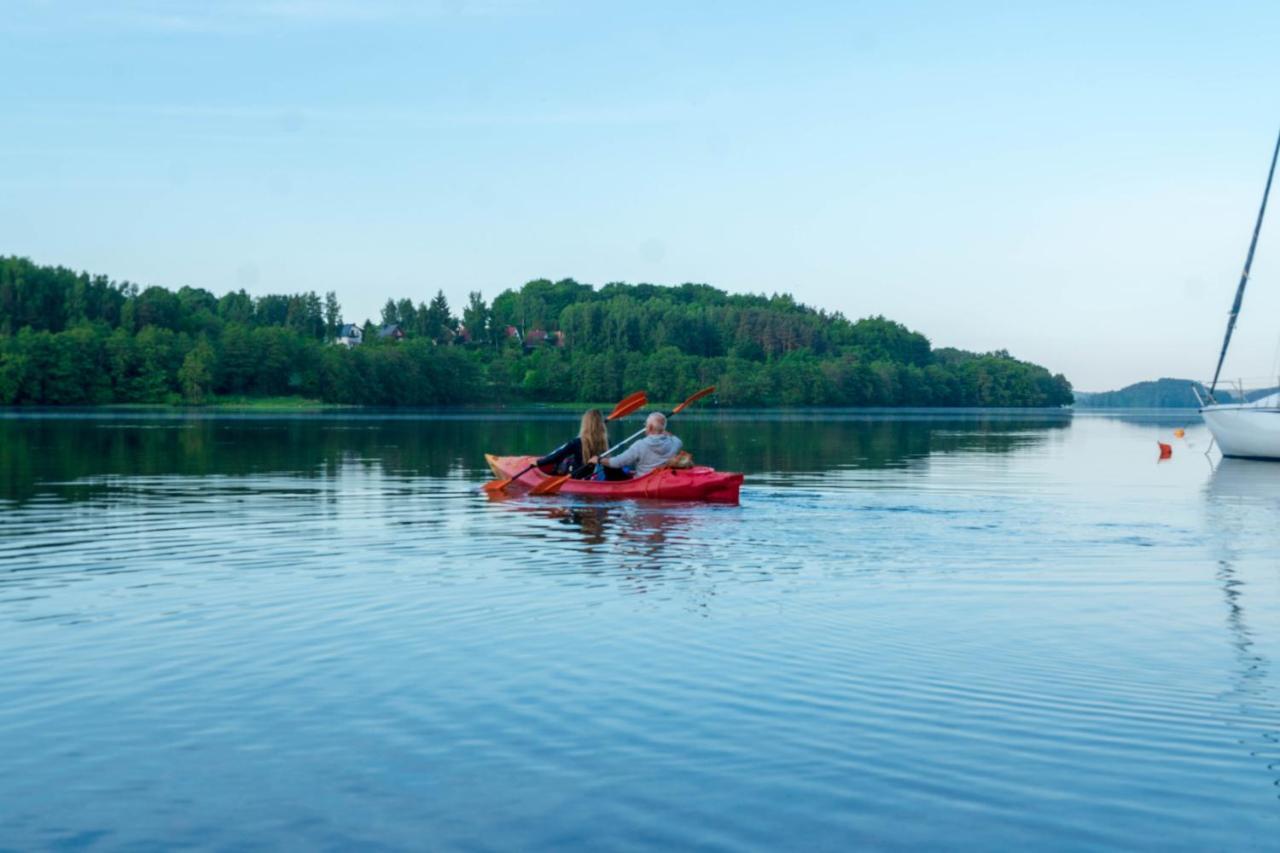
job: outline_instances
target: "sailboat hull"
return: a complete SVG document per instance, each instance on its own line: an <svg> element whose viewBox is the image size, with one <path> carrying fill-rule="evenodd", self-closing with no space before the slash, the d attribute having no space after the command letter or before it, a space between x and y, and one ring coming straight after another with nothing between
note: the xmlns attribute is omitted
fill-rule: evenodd
<svg viewBox="0 0 1280 853"><path fill-rule="evenodd" d="M1229 457L1264 459L1280 461L1280 408L1243 405L1220 405L1201 408L1202 416L1223 455Z"/></svg>

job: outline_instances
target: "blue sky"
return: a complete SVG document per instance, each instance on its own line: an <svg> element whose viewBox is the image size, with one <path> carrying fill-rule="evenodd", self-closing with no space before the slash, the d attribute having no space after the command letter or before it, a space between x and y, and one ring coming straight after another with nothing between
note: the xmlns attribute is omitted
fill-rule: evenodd
<svg viewBox="0 0 1280 853"><path fill-rule="evenodd" d="M1163 375L1207 376L1212 368L1280 120L1280 65L1274 50L1280 7L1261 3L1083 3L583 4L526 0L479 2L38 2L9 0L0 27L0 251L149 284L272 292L336 290L350 320L374 316L388 295L425 299L441 287L456 306L474 289L488 296L536 277L710 284L739 292L792 292L803 301L855 317L881 313L919 329L936 344L1009 351L1066 373L1081 390L1096 390ZM1228 376L1264 376L1275 369L1280 331L1280 231L1274 220L1264 233Z"/></svg>

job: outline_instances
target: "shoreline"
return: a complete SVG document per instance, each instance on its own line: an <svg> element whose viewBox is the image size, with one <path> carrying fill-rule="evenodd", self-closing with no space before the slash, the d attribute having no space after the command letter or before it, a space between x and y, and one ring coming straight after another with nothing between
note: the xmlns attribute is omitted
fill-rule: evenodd
<svg viewBox="0 0 1280 853"><path fill-rule="evenodd" d="M515 412L580 413L589 407L608 412L617 402L539 402L535 401L475 402L408 407L391 407L335 403L300 397L223 397L198 404L182 402L77 404L73 405L0 405L0 414L75 412L121 413L259 413L306 414L310 413L385 414L424 412L452 413ZM1038 413L1045 414L1100 413L1130 411L1182 413L1192 410L1166 407L1098 408L1074 406L802 406L731 406L705 405L699 408L701 414L741 415L756 412L769 412L814 415L822 413L900 413L925 412L967 414L984 413ZM669 411L681 401L651 401L644 411Z"/></svg>

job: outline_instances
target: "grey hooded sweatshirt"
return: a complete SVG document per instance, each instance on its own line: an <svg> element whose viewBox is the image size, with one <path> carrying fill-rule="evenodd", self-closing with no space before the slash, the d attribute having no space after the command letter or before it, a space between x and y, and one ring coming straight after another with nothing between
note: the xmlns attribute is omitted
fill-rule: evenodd
<svg viewBox="0 0 1280 853"><path fill-rule="evenodd" d="M607 458L604 462L611 467L634 467L636 476L644 476L672 459L681 450L682 444L680 439L668 433L655 435L647 435L637 441L619 455Z"/></svg>

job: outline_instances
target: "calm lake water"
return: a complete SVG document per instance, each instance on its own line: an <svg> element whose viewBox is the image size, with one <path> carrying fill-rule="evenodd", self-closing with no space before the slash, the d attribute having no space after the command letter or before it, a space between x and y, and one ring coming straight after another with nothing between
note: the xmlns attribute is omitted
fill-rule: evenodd
<svg viewBox="0 0 1280 853"><path fill-rule="evenodd" d="M740 506L585 502L563 497L486 500L483 451L545 451L574 431L573 415L323 416L44 415L0 413L0 848L777 849L952 847L1059 849L1277 849L1280 806L1280 464L1220 461L1196 415L847 413L686 415L672 425L701 462L747 473ZM1157 462L1156 438L1173 441L1173 459Z"/></svg>

